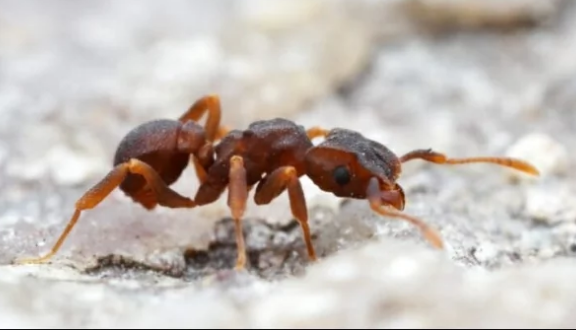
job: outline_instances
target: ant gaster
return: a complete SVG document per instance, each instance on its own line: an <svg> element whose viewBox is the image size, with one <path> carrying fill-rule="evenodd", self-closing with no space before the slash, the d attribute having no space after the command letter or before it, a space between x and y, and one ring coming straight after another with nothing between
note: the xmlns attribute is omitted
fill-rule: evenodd
<svg viewBox="0 0 576 332"><path fill-rule="evenodd" d="M196 102L178 121L158 120L139 126L128 134L119 145L115 159L115 168L99 183L87 192L76 204L76 211L62 234L49 253L39 258L20 260L25 263L37 263L46 261L57 252L79 217L82 210L93 208L118 186L135 201L150 209L158 205L175 208L200 206L215 202L228 188L228 205L234 220L238 254L235 268L243 269L246 263L246 253L241 221L245 210L249 192L255 186L254 200L257 205L267 204L284 192L288 192L292 214L300 224L310 260L317 260L309 229L306 202L299 178L305 174L321 189L340 197L367 199L372 210L381 215L403 219L418 227L426 239L436 248L443 248L443 242L437 231L418 219L402 212L405 205L405 195L397 180L401 172L401 165L409 160L419 159L438 164L491 163L509 167L537 176L539 172L531 165L518 159L490 157L480 157L453 159L432 150L415 150L399 157L382 144L371 140L354 131L339 128L330 130L314 127L307 130L291 121L279 118L254 122L245 130L228 130L220 126L220 103L217 96L207 96ZM200 186L193 200L177 193L167 187L176 181L187 165L190 158L195 168ZM204 129L196 123L207 109L208 119ZM324 136L324 141L314 147L312 139ZM218 143L213 147L213 142L219 139Z"/></svg>

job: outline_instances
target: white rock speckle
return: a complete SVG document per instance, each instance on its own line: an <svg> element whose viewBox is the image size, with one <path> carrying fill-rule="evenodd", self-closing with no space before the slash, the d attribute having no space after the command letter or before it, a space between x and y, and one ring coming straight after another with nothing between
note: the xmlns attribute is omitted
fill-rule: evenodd
<svg viewBox="0 0 576 332"><path fill-rule="evenodd" d="M549 224L553 224L576 219L576 195L572 192L565 188L562 190L555 189L553 193L549 187L544 186L532 187L527 191L525 207L526 214L533 220Z"/></svg>
<svg viewBox="0 0 576 332"><path fill-rule="evenodd" d="M430 0L272 0L204 1L102 0L87 6L67 1L3 1L0 16L0 315L0 327L77 328L279 328L570 328L576 326L576 294L574 173L568 162L575 139L576 7L562 1ZM537 181L509 185L490 165L446 166L419 161L409 162L398 182L406 191L406 212L440 231L447 250L432 250L415 226L374 213L365 199L344 201L302 178L313 241L319 260L309 263L300 228L292 215L287 191L266 206L257 206L251 196L243 219L250 265L244 274L232 270L236 257L235 232L225 192L215 203L192 209L159 208L148 212L117 189L95 208L84 212L59 253L48 264L12 265L11 260L47 252L65 226L77 198L109 171L116 146L126 132L145 121L178 117L198 97L211 92L222 96L222 124L239 130L256 120L286 117L303 126L341 127L355 130L400 154L416 148L431 148L456 158L509 149L508 153L532 162L543 174ZM193 196L199 185L191 167L171 188L185 196ZM555 18L546 29L537 24L543 17Z"/></svg>
<svg viewBox="0 0 576 332"><path fill-rule="evenodd" d="M550 136L542 133L532 133L521 138L508 149L506 155L510 157L519 158L527 161L533 164L539 171L542 177L554 175L564 175L568 169L569 165L569 156L566 147ZM528 179L538 179L537 177L529 176L516 171L512 171L508 173L512 180Z"/></svg>
<svg viewBox="0 0 576 332"><path fill-rule="evenodd" d="M57 146L48 151L46 158L49 165L51 175L58 184L65 186L77 185L85 182L89 179L98 175L103 175L110 166L106 164L100 159L93 156L87 152L77 152L65 146Z"/></svg>
<svg viewBox="0 0 576 332"><path fill-rule="evenodd" d="M482 263L485 263L490 261L494 259L498 254L498 249L495 245L488 242L487 242L480 244L474 253L474 257L479 261Z"/></svg>

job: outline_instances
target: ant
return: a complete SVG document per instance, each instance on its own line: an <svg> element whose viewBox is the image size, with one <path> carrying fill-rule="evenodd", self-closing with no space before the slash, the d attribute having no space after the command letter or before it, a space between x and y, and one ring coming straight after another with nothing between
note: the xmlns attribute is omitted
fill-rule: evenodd
<svg viewBox="0 0 576 332"><path fill-rule="evenodd" d="M146 209L153 209L158 205L173 208L193 208L214 202L228 189L228 205L235 223L237 250L236 270L244 269L246 262L246 252L241 222L250 192L255 185L254 201L258 205L267 204L284 192L288 192L291 211L301 227L309 259L313 261L317 260L309 229L306 201L299 178L306 175L322 190L341 197L367 200L372 210L380 215L403 219L417 227L434 248L442 249L444 245L438 232L419 219L404 213L405 197L402 187L397 183L403 163L417 159L439 164L449 165L475 163L490 163L508 167L534 175L540 174L536 168L524 161L512 158L478 157L455 159L429 149L414 150L399 157L385 146L354 131L340 128L329 130L318 127L306 128L286 119L278 118L253 122L246 130L230 130L220 125L221 110L219 96L211 95L200 99L178 120L156 120L143 124L129 132L119 145L114 161L114 169L77 201L74 215L50 252L39 258L19 260L23 263L40 263L48 260L57 252L79 218L81 211L93 208L117 187ZM193 199L182 196L168 187L179 178L189 161L194 165L200 185ZM207 110L208 120L203 128L197 122ZM322 137L324 141L315 146L311 140Z"/></svg>

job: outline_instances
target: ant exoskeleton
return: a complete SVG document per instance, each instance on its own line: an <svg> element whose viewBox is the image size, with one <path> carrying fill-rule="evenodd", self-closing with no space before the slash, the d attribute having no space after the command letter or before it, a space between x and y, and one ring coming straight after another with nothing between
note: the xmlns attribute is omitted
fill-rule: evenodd
<svg viewBox="0 0 576 332"><path fill-rule="evenodd" d="M113 162L114 168L98 183L86 192L75 204L75 211L65 229L49 253L38 258L19 259L17 263L43 263L55 255L78 220L82 211L94 208L114 190L117 186L128 196L148 210L153 209L158 205L173 208L191 208L195 206L192 200L179 194L168 187L178 179L191 159L197 171L209 167L213 161L213 152L211 142L223 136L227 130L220 126L221 112L219 96L209 95L199 99L177 120L153 120L138 126L127 134L118 145ZM203 128L196 122L208 111L206 124Z"/></svg>
<svg viewBox="0 0 576 332"><path fill-rule="evenodd" d="M220 108L218 97L210 96L199 100L177 121L164 120L149 122L130 132L120 144L116 154L115 167L101 182L87 192L76 204L76 212L55 245L48 254L39 258L22 260L25 264L43 262L55 254L76 222L82 210L93 208L118 186L135 201L150 209L158 205L175 208L200 206L215 202L228 187L228 205L234 220L238 254L235 268L243 269L246 263L246 253L241 220L245 210L249 192L256 185L254 200L257 205L267 204L287 190L292 214L300 224L310 261L317 260L309 229L306 202L299 178L305 174L321 189L340 197L367 199L372 210L381 215L404 219L419 228L427 240L436 248L443 248L443 243L437 231L416 218L401 212L405 204L404 192L396 182L401 172L401 164L416 159L442 164L491 163L509 167L534 175L539 175L535 167L521 160L509 158L481 157L453 159L432 150L415 150L399 157L383 145L350 130L337 128L330 130L314 127L307 130L291 121L279 118L254 122L245 130L228 131L219 126ZM176 181L186 166L191 155L200 186L193 200L171 190L167 186ZM206 110L210 111L204 131L196 122ZM324 136L324 141L314 147L312 139ZM211 142L221 139L214 147Z"/></svg>

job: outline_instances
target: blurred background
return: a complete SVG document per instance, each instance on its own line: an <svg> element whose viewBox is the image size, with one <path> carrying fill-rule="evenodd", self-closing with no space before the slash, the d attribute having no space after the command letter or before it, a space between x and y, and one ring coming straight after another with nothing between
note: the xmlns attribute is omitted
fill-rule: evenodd
<svg viewBox="0 0 576 332"><path fill-rule="evenodd" d="M39 303L14 306L7 295L6 308L7 318L20 325L31 312L53 317L48 323L58 326L106 326L128 312L140 315L140 306L148 300L100 289L92 305L53 304L53 298L62 298L63 286L44 283L58 276L71 281L84 278L87 272L97 280L123 280L130 271L130 280L160 282L165 274L192 281L233 265L235 255L225 198L215 204L191 211L160 209L148 213L117 191L97 208L84 214L53 265L20 267L9 265L14 258L46 253L64 227L79 196L109 171L117 144L127 132L139 124L156 118L176 118L204 94L218 94L222 101L224 125L243 129L256 120L285 117L306 126L343 127L356 130L401 154L415 148L433 148L451 156L508 155L525 158L540 168L543 176L536 182L492 166L444 167L415 162L407 166L401 180L408 197L407 212L420 217L441 231L448 243L449 270L454 265L492 270L571 256L576 249L576 194L573 149L576 136L576 6L568 0L529 1L525 0L225 0L200 1L104 0L0 0L0 259L8 279L22 287L10 288L15 297L44 289ZM373 216L365 201L343 201L320 191L303 178L318 250L325 259L374 240L402 256L391 238L427 248L410 225ZM288 315L278 322L245 318L251 315L234 306L219 302L183 325L196 327L249 326L346 326L354 327L433 326L439 321L454 327L477 322L536 324L570 324L570 319L556 312L556 318L509 316L487 296L484 308L495 312L488 320L473 316L461 323L462 315L387 320L391 312L379 296L374 301L384 307L369 316L360 303L350 317L327 308L320 316ZM268 278L284 280L304 274L303 246L284 195L269 206L248 208L247 243L256 256L249 284L269 287ZM192 197L198 184L190 170L174 187L180 192ZM412 288L391 305L417 311L419 306L408 299ZM365 266L391 267L393 256L380 260L371 256ZM108 296L119 305L109 312L96 305ZM185 256L191 248L203 251L209 262ZM217 310L229 310L230 321L211 319ZM316 278L334 275L327 265L319 265ZM462 294L457 303L466 312L466 303L479 300ZM153 277L131 270L130 266L160 273ZM281 259L267 249L278 245L286 255ZM63 323L64 312L72 312L80 318ZM353 267L360 281L364 271L361 265ZM440 283L453 284L450 277L438 277ZM163 326L161 317L145 324ZM350 262L362 262L356 255L350 252ZM242 301L258 298L248 291ZM379 280L384 295L390 285ZM303 290L314 283L304 279ZM36 281L21 281L29 275Z"/></svg>

